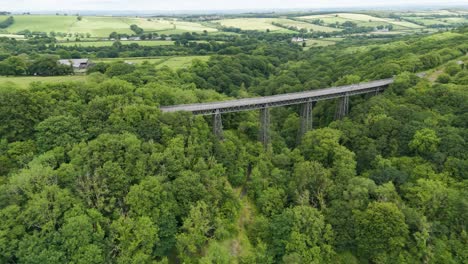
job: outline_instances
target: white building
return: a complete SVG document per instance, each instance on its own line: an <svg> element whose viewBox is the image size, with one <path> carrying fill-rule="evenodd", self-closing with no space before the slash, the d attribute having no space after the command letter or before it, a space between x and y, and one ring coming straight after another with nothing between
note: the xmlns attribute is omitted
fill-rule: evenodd
<svg viewBox="0 0 468 264"><path fill-rule="evenodd" d="M304 42L306 39L299 37L293 37L291 41L292 42Z"/></svg>
<svg viewBox="0 0 468 264"><path fill-rule="evenodd" d="M91 61L88 59L62 59L58 61L59 64L73 67L74 70L85 70L91 65Z"/></svg>

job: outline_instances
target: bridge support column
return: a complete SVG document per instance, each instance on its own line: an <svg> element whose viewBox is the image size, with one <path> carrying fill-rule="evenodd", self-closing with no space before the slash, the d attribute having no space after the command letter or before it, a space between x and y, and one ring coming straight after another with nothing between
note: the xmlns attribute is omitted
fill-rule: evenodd
<svg viewBox="0 0 468 264"><path fill-rule="evenodd" d="M335 115L335 120L338 120L343 118L348 114L349 108L349 96L347 95L339 99L336 110Z"/></svg>
<svg viewBox="0 0 468 264"><path fill-rule="evenodd" d="M378 95L380 91L380 87L377 87L375 91L375 95Z"/></svg>
<svg viewBox="0 0 468 264"><path fill-rule="evenodd" d="M304 134L313 129L313 119L312 112L314 104L314 102L313 101L309 101L301 105L301 112L300 116L301 124L299 134L297 140L299 144Z"/></svg>
<svg viewBox="0 0 468 264"><path fill-rule="evenodd" d="M267 104L264 108L260 109L260 122L259 141L260 141L265 145L263 146L267 146L269 142L269 136L270 116L270 112L268 107Z"/></svg>
<svg viewBox="0 0 468 264"><path fill-rule="evenodd" d="M213 132L215 135L219 140L223 140L223 128L222 123L221 114L219 110L216 110L216 111L213 117Z"/></svg>

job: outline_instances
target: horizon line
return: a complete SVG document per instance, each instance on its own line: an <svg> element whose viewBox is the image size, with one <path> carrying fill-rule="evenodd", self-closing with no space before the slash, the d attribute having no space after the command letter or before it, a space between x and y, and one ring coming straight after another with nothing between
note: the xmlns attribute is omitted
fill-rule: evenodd
<svg viewBox="0 0 468 264"><path fill-rule="evenodd" d="M411 4L403 7L397 4L392 5L392 4L365 6L347 6L339 7L335 6L321 7L305 7L289 8L285 7L269 8L248 8L244 9L240 8L212 9L176 9L172 10L166 9L156 9L152 10L136 9L89 9L46 9L42 10L14 9L6 9L4 10L0 9L0 12L21 13L35 13L39 14L44 13L84 12L92 12L111 13L115 12L120 13L184 13L182 12L190 13L209 14L207 13L220 12L226 13L233 12L242 12L246 13L251 12L256 12L260 13L282 11L310 12L311 11L344 10L359 9L363 11L372 10L376 10L389 11L389 9L398 10L406 10L411 11L411 8L426 9L464 8L468 8L468 3L437 3L435 4L426 5L420 4Z"/></svg>

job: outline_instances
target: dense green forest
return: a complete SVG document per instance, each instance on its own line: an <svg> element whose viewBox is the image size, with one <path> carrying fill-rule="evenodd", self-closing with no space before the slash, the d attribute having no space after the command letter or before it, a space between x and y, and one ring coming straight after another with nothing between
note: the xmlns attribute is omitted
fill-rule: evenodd
<svg viewBox="0 0 468 264"><path fill-rule="evenodd" d="M303 50L297 45L272 39L265 34L235 39L209 51L213 54L208 62L195 61L190 68L176 71L166 67L158 69L149 64L131 65L121 62L97 65L90 70L86 82L37 83L25 89L8 83L0 85L0 263L353 263L468 263L468 145L468 70L458 61L468 62L468 31L466 27L448 32L425 36L408 36L385 40L353 39L331 46ZM342 120L334 120L335 101L318 102L314 110L314 129L299 140L299 106L271 109L271 143L265 147L258 141L259 117L256 111L223 115L224 141L213 136L210 118L182 113L160 113L159 106L278 94L348 84L396 76L393 84L379 95L352 96L350 114ZM28 60L22 53L39 60L60 51L41 42L3 40L4 63L24 63L23 75L28 71ZM82 52L141 52L164 49L115 46L108 48L80 48ZM163 52L197 50L194 45L167 47ZM433 70L429 77L419 78L414 73Z"/></svg>

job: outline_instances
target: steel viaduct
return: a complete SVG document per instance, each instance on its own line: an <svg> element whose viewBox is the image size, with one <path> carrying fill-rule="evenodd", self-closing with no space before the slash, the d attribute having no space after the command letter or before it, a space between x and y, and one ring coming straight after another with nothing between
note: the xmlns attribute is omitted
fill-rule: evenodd
<svg viewBox="0 0 468 264"><path fill-rule="evenodd" d="M191 104L168 106L160 107L161 111L166 113L184 111L193 113L195 115L213 115L213 132L218 138L222 139L222 125L221 114L228 113L255 110L260 110L260 118L261 126L259 140L266 144L269 142L269 123L270 121L269 108L276 107L302 104L301 113L301 136L312 129L312 110L315 102L330 99L340 98L335 116L336 119L341 119L348 113L350 96L371 93L377 93L383 90L395 81L393 78L385 79L362 83L301 92L282 94L270 96L240 99L215 102Z"/></svg>

